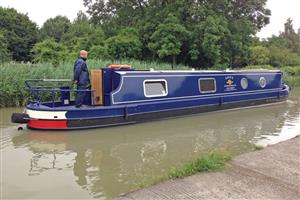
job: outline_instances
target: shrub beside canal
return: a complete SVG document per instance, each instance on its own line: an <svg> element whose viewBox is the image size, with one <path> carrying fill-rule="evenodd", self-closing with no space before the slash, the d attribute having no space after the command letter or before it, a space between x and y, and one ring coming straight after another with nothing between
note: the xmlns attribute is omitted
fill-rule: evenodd
<svg viewBox="0 0 300 200"><path fill-rule="evenodd" d="M180 178L192 175L197 173L198 172L210 171L214 171L222 169L224 166L226 161L228 161L232 158L229 154L217 152L213 152L206 155L204 155L188 163L181 167L171 169L169 173L169 178Z"/></svg>
<svg viewBox="0 0 300 200"><path fill-rule="evenodd" d="M296 86L300 86L300 66L294 66L292 67L288 66L284 66L286 67L281 67L280 69L283 73L284 82L290 86L292 87ZM276 69L269 65L252 65L245 68L250 69L271 69L269 70Z"/></svg>

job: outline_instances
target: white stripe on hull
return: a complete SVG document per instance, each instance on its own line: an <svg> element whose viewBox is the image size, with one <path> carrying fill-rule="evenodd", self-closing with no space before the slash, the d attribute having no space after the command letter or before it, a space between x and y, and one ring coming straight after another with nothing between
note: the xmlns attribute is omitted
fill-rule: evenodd
<svg viewBox="0 0 300 200"><path fill-rule="evenodd" d="M26 114L28 114L30 118L37 119L41 119L58 120L67 119L66 116L66 111L41 111L26 109Z"/></svg>

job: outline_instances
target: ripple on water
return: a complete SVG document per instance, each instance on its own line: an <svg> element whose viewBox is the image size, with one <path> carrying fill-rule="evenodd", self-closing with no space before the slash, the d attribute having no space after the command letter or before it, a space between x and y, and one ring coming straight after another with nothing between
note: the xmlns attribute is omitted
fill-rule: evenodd
<svg viewBox="0 0 300 200"><path fill-rule="evenodd" d="M265 147L269 145L273 145L287 140L296 137L300 135L300 107L298 106L299 102L294 100L289 100L286 102L288 109L287 108L284 114L283 113L285 119L282 126L278 127L277 127L275 132L271 132L268 134L264 134L253 138L250 142L256 145L256 146Z"/></svg>

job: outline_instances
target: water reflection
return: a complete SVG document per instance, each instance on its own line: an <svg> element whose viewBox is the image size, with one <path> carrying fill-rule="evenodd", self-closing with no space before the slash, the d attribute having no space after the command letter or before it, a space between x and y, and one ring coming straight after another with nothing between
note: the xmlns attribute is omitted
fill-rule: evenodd
<svg viewBox="0 0 300 200"><path fill-rule="evenodd" d="M27 130L23 133L12 138L15 148L26 148L34 154L30 160L29 176L37 176L48 170L73 170L76 182L82 189L86 189L93 197L112 198L122 193L136 188L141 184L149 183L167 171L171 167L202 153L215 149L224 149L234 153L247 152L253 147L249 142L271 133L278 133L291 117L299 112L295 108L291 109L289 103L247 110L241 110L226 112L214 113L198 116L130 126L104 129L97 129L85 131L63 132L43 132Z"/></svg>
<svg viewBox="0 0 300 200"><path fill-rule="evenodd" d="M16 131L15 127L2 129L4 134L1 135L1 152L3 152L4 170L3 177L4 197L17 198L15 188L27 187L29 198L36 198L37 191L41 191L41 197L45 198L45 186L53 187L53 179L60 179L55 182L57 197L52 193L46 194L47 198L59 198L63 192L68 193L69 198L79 198L85 195L96 198L109 199L116 197L120 194L137 188L141 185L150 183L166 173L172 167L201 154L216 149L221 149L236 154L253 150L253 143L274 141L269 137L280 137L290 135L288 130L299 131L300 117L300 95L296 94L288 102L280 104L257 108L205 114L196 116L128 126L80 131L64 132L52 132L25 130L21 132ZM33 184L34 181L43 179L42 184ZM19 177L19 181L14 181L13 176ZM70 183L75 183L78 190ZM81 194L83 190L88 194ZM28 180L24 174L31 178Z"/></svg>

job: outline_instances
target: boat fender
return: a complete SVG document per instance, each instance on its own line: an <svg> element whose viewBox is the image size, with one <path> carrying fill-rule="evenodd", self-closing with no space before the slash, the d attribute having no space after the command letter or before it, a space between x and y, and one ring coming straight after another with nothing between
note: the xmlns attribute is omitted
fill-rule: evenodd
<svg viewBox="0 0 300 200"><path fill-rule="evenodd" d="M29 119L29 115L28 115L24 113L13 113L11 117L11 122L16 123L27 123Z"/></svg>

